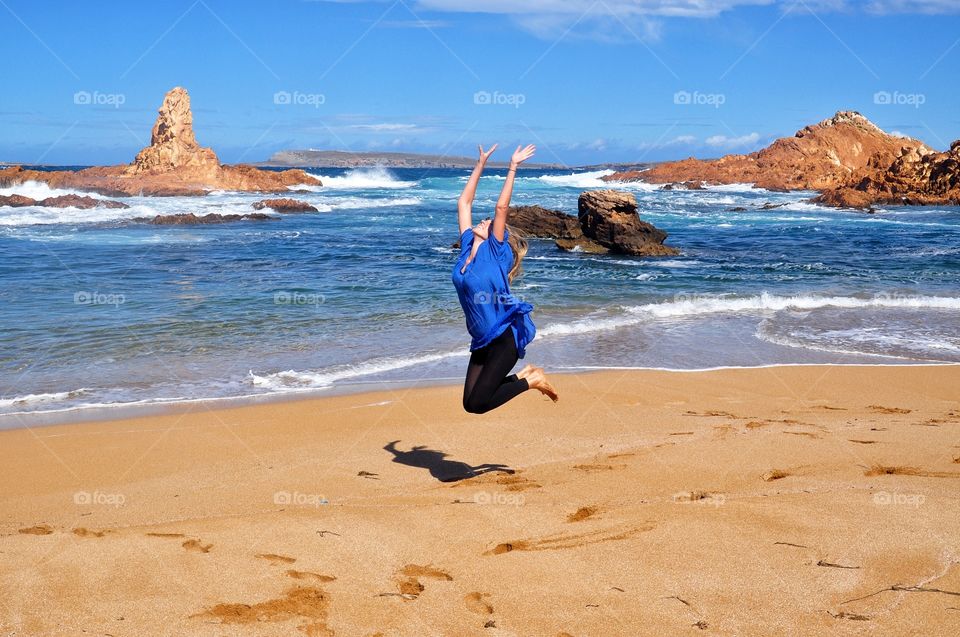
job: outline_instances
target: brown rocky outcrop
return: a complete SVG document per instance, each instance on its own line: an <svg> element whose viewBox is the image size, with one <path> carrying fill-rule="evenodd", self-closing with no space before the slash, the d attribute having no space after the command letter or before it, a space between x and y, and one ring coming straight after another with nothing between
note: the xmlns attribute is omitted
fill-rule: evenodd
<svg viewBox="0 0 960 637"><path fill-rule="evenodd" d="M854 172L865 167L875 154L894 156L903 146L919 152L930 149L919 140L889 135L856 111L840 111L830 118L804 128L791 137L780 138L764 149L747 155L733 154L713 160L700 160L693 158L659 164L647 170L615 173L603 178L608 181L643 181L651 183L670 183L700 181L710 184L753 183L757 187L780 191L802 189L823 190L844 184Z"/></svg>
<svg viewBox="0 0 960 637"><path fill-rule="evenodd" d="M139 152L131 165L95 167L77 171L50 171L24 170L19 166L0 170L0 186L11 186L31 180L46 183L53 187L95 192L109 196L134 196L139 195L168 196L203 195L212 190L229 190L259 192L282 192L295 185L320 185L320 181L302 170L295 169L280 171L264 170L248 165L221 165L212 149L200 147L193 130L189 96L184 88L176 87L166 94L153 128L150 145Z"/></svg>
<svg viewBox="0 0 960 637"><path fill-rule="evenodd" d="M73 207L82 209L101 208L124 209L129 208L127 204L116 201L97 199L91 197L72 194L46 198L40 201L29 197L14 194L9 196L0 196L0 206L20 207L31 206L64 208Z"/></svg>
<svg viewBox="0 0 960 637"><path fill-rule="evenodd" d="M929 149L904 146L895 155L875 154L866 167L853 173L845 183L835 188L828 189L812 200L817 203L834 206L857 208L869 208L875 204L898 205L960 205L960 140L955 140L947 152L937 152Z"/></svg>
<svg viewBox="0 0 960 637"><path fill-rule="evenodd" d="M183 214L159 215L152 218L137 218L133 221L143 222L155 225L196 225L217 224L237 221L254 220L266 220L275 219L277 218L263 213L235 214L227 214L209 213L205 215L197 215L193 213L185 213Z"/></svg>
<svg viewBox="0 0 960 637"><path fill-rule="evenodd" d="M252 207L257 210L261 210L265 208L269 208L277 212L284 213L318 212L317 208L310 204L302 201L288 198L277 198L275 199L266 199L253 203Z"/></svg>
<svg viewBox="0 0 960 637"><path fill-rule="evenodd" d="M578 218L583 237L562 239L556 242L557 246L565 250L577 249L593 253L615 253L642 256L672 256L680 253L676 248L664 245L667 233L640 219L637 209L636 198L632 193L612 190L583 191L578 200Z"/></svg>
<svg viewBox="0 0 960 637"><path fill-rule="evenodd" d="M561 211L553 210L534 205L535 206L516 206L510 208L509 226L521 232L526 236L557 239L573 239L580 238L582 234L578 218L574 216Z"/></svg>

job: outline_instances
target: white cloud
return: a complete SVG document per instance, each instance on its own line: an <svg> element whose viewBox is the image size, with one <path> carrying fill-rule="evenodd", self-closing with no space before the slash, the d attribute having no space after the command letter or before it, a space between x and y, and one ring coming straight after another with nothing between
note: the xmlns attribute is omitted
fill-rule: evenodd
<svg viewBox="0 0 960 637"><path fill-rule="evenodd" d="M346 127L351 129L372 132L417 132L423 130L415 124L403 123L372 123L370 124L353 124Z"/></svg>
<svg viewBox="0 0 960 637"><path fill-rule="evenodd" d="M706 144L713 147L726 149L741 148L747 148L754 147L760 139L760 134L753 132L746 135L735 137L729 137L725 135L717 135L709 137L705 140Z"/></svg>
<svg viewBox="0 0 960 637"><path fill-rule="evenodd" d="M902 13L938 14L960 13L960 3L955 0L871 0L866 7L867 11L879 14Z"/></svg>

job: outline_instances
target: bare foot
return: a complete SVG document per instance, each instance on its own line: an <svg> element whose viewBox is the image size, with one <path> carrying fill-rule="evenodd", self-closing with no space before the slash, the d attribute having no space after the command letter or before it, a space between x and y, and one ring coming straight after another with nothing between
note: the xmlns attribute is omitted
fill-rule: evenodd
<svg viewBox="0 0 960 637"><path fill-rule="evenodd" d="M516 375L518 379L524 379L528 377L533 371L537 369L533 364L528 364L519 371Z"/></svg>
<svg viewBox="0 0 960 637"><path fill-rule="evenodd" d="M537 390L550 398L553 402L557 402L559 398L557 391L548 380L542 368L536 368L526 377L529 387Z"/></svg>

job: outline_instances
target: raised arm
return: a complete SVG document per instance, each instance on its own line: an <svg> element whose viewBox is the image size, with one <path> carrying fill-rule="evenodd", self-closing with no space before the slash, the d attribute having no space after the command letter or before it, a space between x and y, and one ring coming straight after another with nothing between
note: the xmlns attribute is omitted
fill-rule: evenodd
<svg viewBox="0 0 960 637"><path fill-rule="evenodd" d="M458 201L458 212L459 230L460 234L472 226L472 206L480 176L481 176L487 160L497 147L495 143L489 150L485 152L482 146L478 145L479 157L476 164Z"/></svg>
<svg viewBox="0 0 960 637"><path fill-rule="evenodd" d="M533 156L535 152L535 146L531 144L523 148L518 146L511 158L510 164L502 190L497 203L495 215L491 229L492 234L499 240L503 242L509 210L516 170L519 164Z"/></svg>

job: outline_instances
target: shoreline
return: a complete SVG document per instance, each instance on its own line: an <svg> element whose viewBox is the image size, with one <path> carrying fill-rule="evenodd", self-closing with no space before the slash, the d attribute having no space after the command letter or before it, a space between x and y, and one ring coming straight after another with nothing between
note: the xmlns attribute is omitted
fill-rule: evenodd
<svg viewBox="0 0 960 637"><path fill-rule="evenodd" d="M134 402L85 405L58 409L0 413L0 432L25 428L54 426L179 414L193 410L197 406L207 409L228 409L287 402L308 401L344 396L359 396L384 392L441 387L462 387L461 377L440 377L412 380L389 380L361 381L321 388L307 388L256 394L216 397L163 399ZM680 368L637 366L574 366L549 373L550 377L561 377L573 375L623 371L630 372L661 372L671 374L699 373L720 371L802 367L951 367L960 366L959 362L939 361L908 361L903 362L875 363L816 362L812 363L773 363L744 366L728 365L694 368Z"/></svg>
<svg viewBox="0 0 960 637"><path fill-rule="evenodd" d="M709 635L952 634L960 630L951 595L884 590L894 585L960 591L960 440L960 366L841 366L837 365L733 369L680 373L628 370L556 375L560 403L525 394L483 417L462 413L457 385L375 392L0 432L0 553L1 630L18 634L107 633L120 637L149 634L465 635L684 634L696 628Z"/></svg>

